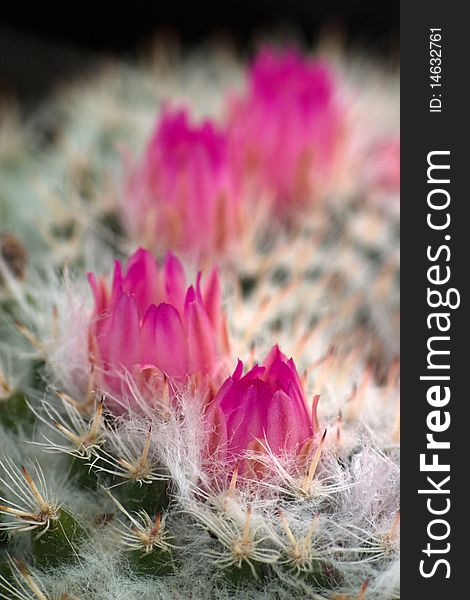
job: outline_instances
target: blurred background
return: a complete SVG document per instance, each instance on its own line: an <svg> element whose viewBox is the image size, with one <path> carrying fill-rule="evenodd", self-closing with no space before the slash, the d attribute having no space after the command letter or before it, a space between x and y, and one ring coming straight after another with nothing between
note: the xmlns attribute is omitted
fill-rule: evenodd
<svg viewBox="0 0 470 600"><path fill-rule="evenodd" d="M125 57L132 58L144 55L159 36L175 36L187 50L216 37L226 37L243 52L250 49L252 40L258 35L273 31L281 35L292 36L308 44L314 43L318 38L328 32L334 32L342 36L347 45L386 58L397 53L399 34L399 0L277 0L243 0L219 2L188 2L173 0L169 2L114 3L106 10L104 5L92 7L79 3L56 4L53 10L34 10L22 4L3 3L0 9L0 99L17 100L22 110L28 112L57 84L71 80L91 67L101 58Z"/></svg>

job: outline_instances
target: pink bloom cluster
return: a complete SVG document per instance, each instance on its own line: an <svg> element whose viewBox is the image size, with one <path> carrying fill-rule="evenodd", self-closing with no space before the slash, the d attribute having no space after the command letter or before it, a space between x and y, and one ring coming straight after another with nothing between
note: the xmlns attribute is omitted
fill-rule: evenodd
<svg viewBox="0 0 470 600"><path fill-rule="evenodd" d="M222 131L209 121L192 125L185 110L164 109L140 161L131 170L126 187L124 203L126 223L134 236L158 250L173 248L200 262L227 252L240 235L249 210L248 202L264 196L281 208L317 197L331 173L342 131L342 121L332 73L323 62L307 60L294 50L278 52L265 47L257 56L249 73L247 94L230 99L227 126ZM191 380L211 393L206 394L206 416L211 433L208 451L233 463L250 451L265 445L274 453L298 453L317 432L316 401L309 411L295 366L275 345L262 366L256 366L244 375L242 362L214 395L219 384L221 359L229 352L217 274L213 272L203 288L200 274L195 286L187 287L180 261L169 253L162 267L145 250L137 250L123 270L117 261L111 289L104 279L89 278L95 300L95 314L90 330L90 349L99 385L116 397L127 396L132 404L127 374L137 383L145 402L150 404L169 378L177 387Z"/></svg>
<svg viewBox="0 0 470 600"><path fill-rule="evenodd" d="M166 250L170 248L191 255L200 261L215 253L227 253L241 235L248 214L256 213L247 206L247 198L256 203L263 197L275 202L278 207L285 207L295 202L309 201L319 195L331 171L342 131L342 112L335 96L335 87L332 73L324 63L306 59L294 49L278 53L265 47L257 54L248 76L248 90L244 97L232 96L228 103L228 123L221 129L208 120L198 125L192 124L185 110L165 108L148 143L142 159L130 169L123 201L124 221L132 236L150 247Z"/></svg>
<svg viewBox="0 0 470 600"><path fill-rule="evenodd" d="M308 411L305 398L294 362L281 353L278 346L274 346L262 366L255 366L243 376L243 365L240 360L234 372L224 383L212 402L207 412L207 418L210 431L209 454L216 454L220 459L232 462L241 460L238 465L243 472L246 468L246 461L242 457L247 450L270 449L276 456L283 452L298 453L302 448L318 431L316 412L317 396L312 408L312 416Z"/></svg>
<svg viewBox="0 0 470 600"><path fill-rule="evenodd" d="M208 452L224 461L238 462L242 472L250 464L244 457L246 451L260 449L263 444L276 454L287 452L298 453L317 432L316 399L309 412L294 362L283 355L275 345L261 367L256 365L243 376L243 363L239 361L234 373L218 388L221 382L221 359L229 353L224 316L221 307L221 293L217 274L214 270L203 288L200 273L196 285L187 287L181 263L170 252L161 267L149 252L139 249L132 255L124 268L116 260L112 285L90 273L88 277L94 298L95 308L90 325L90 355L99 387L108 392L110 405L115 413L142 408L142 403L151 408L161 405L164 387L170 381L175 388L183 390L190 381L197 386L206 404L206 418L209 430Z"/></svg>
<svg viewBox="0 0 470 600"><path fill-rule="evenodd" d="M217 371L221 358L227 349L224 315L221 306L221 293L217 274L214 270L203 288L200 273L196 285L187 288L183 268L178 260L169 252L162 267L149 252L139 249L131 256L123 272L120 262L115 262L113 282L110 289L104 277L97 279L93 273L88 276L94 297L95 311L90 330L90 352L99 386L117 397L125 396L132 406L132 396L126 376L130 375L144 394L152 393L161 388L167 376L176 384L183 383L190 377L209 378Z"/></svg>
<svg viewBox="0 0 470 600"><path fill-rule="evenodd" d="M159 246L165 249L170 248L203 257L214 251L226 251L238 234L240 216L239 196L228 158L228 146L225 134L208 120L199 125L191 124L185 109L174 111L165 109L147 146L143 159L133 171L129 179L124 205L126 220L133 234L142 238L152 246Z"/></svg>
<svg viewBox="0 0 470 600"><path fill-rule="evenodd" d="M238 174L242 177L250 174L257 192L267 193L282 207L294 202L300 202L311 199L321 189L331 170L342 128L341 112L335 94L334 78L331 71L323 62L309 60L293 49L279 53L267 47L259 52L250 70L246 97L232 97L229 109L229 131L232 159Z"/></svg>

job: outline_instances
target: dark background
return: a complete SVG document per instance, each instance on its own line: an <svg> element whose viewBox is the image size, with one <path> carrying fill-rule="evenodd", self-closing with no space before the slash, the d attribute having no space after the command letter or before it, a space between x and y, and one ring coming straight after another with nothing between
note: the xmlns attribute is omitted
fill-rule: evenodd
<svg viewBox="0 0 470 600"><path fill-rule="evenodd" d="M230 0L215 2L184 2L180 0L171 0L164 2L154 2L98 3L91 5L80 3L65 3L52 9L35 10L26 2L0 7L0 95L17 98L23 108L33 106L58 82L69 79L95 63L100 56L139 56L157 35L169 32L177 35L185 48L189 49L216 35L227 34L241 50L249 49L252 36L264 31L292 31L302 42L311 43L328 27L341 31L348 44L360 47L379 56L387 56L398 50L399 16L399 2L394 0Z"/></svg>

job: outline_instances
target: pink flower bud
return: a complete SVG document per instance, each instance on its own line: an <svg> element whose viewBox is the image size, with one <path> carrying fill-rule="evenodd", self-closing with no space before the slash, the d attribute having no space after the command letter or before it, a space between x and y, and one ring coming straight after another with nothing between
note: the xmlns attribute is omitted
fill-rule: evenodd
<svg viewBox="0 0 470 600"><path fill-rule="evenodd" d="M259 447L258 439L277 456L284 451L297 454L301 449L317 432L316 403L312 406L312 416L308 409L300 380L294 362L281 353L276 344L261 366L256 365L243 376L243 363L240 360L232 376L228 377L216 395L207 411L207 416L210 432L209 453L231 462L239 462L243 471L245 461L243 457L247 450Z"/></svg>
<svg viewBox="0 0 470 600"><path fill-rule="evenodd" d="M174 385L184 384L190 377L209 378L216 372L221 357L227 349L224 318L221 309L220 287L217 274L214 270L203 288L200 274L195 287L191 286L187 289L183 269L178 259L169 252L161 267L149 252L140 248L131 256L123 273L119 260L115 264L114 275L111 290L103 278L98 279L91 272L88 276L95 300L95 311L90 327L90 344L91 356L99 386L119 398L124 397L123 403L133 403L125 377L129 375L134 378L143 397L153 402L159 402L155 395L168 377Z"/></svg>
<svg viewBox="0 0 470 600"><path fill-rule="evenodd" d="M231 155L239 176L249 174L257 193L268 193L280 208L294 202L304 202L317 194L330 173L342 127L341 113L335 94L333 75L325 63L306 59L293 49L281 52L265 47L257 55L249 73L248 88L245 98L232 97L229 107L229 130Z"/></svg>
<svg viewBox="0 0 470 600"><path fill-rule="evenodd" d="M142 239L150 246L166 250L170 248L205 259L210 253L227 250L236 238L239 230L239 196L229 164L226 135L208 120L199 125L189 123L187 112L182 109L177 111L165 109L148 144L143 158L130 175L123 205L126 222L135 238Z"/></svg>

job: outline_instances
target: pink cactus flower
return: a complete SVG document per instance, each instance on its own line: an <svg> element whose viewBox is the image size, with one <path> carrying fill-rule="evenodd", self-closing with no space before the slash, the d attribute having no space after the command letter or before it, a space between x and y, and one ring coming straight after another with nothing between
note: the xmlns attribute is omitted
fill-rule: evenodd
<svg viewBox="0 0 470 600"><path fill-rule="evenodd" d="M97 278L91 272L88 277L94 298L95 309L90 328L90 350L98 385L116 398L123 398L124 411L126 402L133 403L132 396L129 392L129 374L144 397L159 402L156 393L168 379L175 385L184 384L190 376L203 379L214 375L227 348L228 342L225 333L225 322L221 307L221 294L217 271L213 271L203 288L200 273L195 287L191 286L187 289L183 269L177 258L169 252L162 267L148 251L139 248L130 258L123 272L120 262L116 260L111 290L104 278Z"/></svg>
<svg viewBox="0 0 470 600"><path fill-rule="evenodd" d="M199 125L190 124L186 110L181 109L176 111L166 108L157 123L142 160L131 172L123 204L125 220L135 238L143 240L146 245L162 250L173 249L201 259L215 252L225 252L231 247L239 232L240 204L236 183L229 165L226 135L208 120Z"/></svg>
<svg viewBox="0 0 470 600"><path fill-rule="evenodd" d="M210 435L208 445L210 455L218 455L221 459L239 463L239 469L243 471L247 469L247 461L242 457L247 450L261 449L262 443L277 455L285 451L298 454L319 430L316 414L316 409L319 397L315 396L311 414L307 406L301 383L294 362L283 355L276 344L272 349L262 366L255 366L243 376L243 363L239 361L234 373L227 378L210 405L207 413Z"/></svg>
<svg viewBox="0 0 470 600"><path fill-rule="evenodd" d="M304 58L294 49L278 52L266 47L257 54L249 74L248 89L245 98L231 96L229 106L229 128L231 155L237 172L241 175L249 173L254 184L256 192L266 193L271 196L280 208L295 202L305 202L319 194L331 171L342 127L341 111L335 93L334 79L331 71L325 63Z"/></svg>

